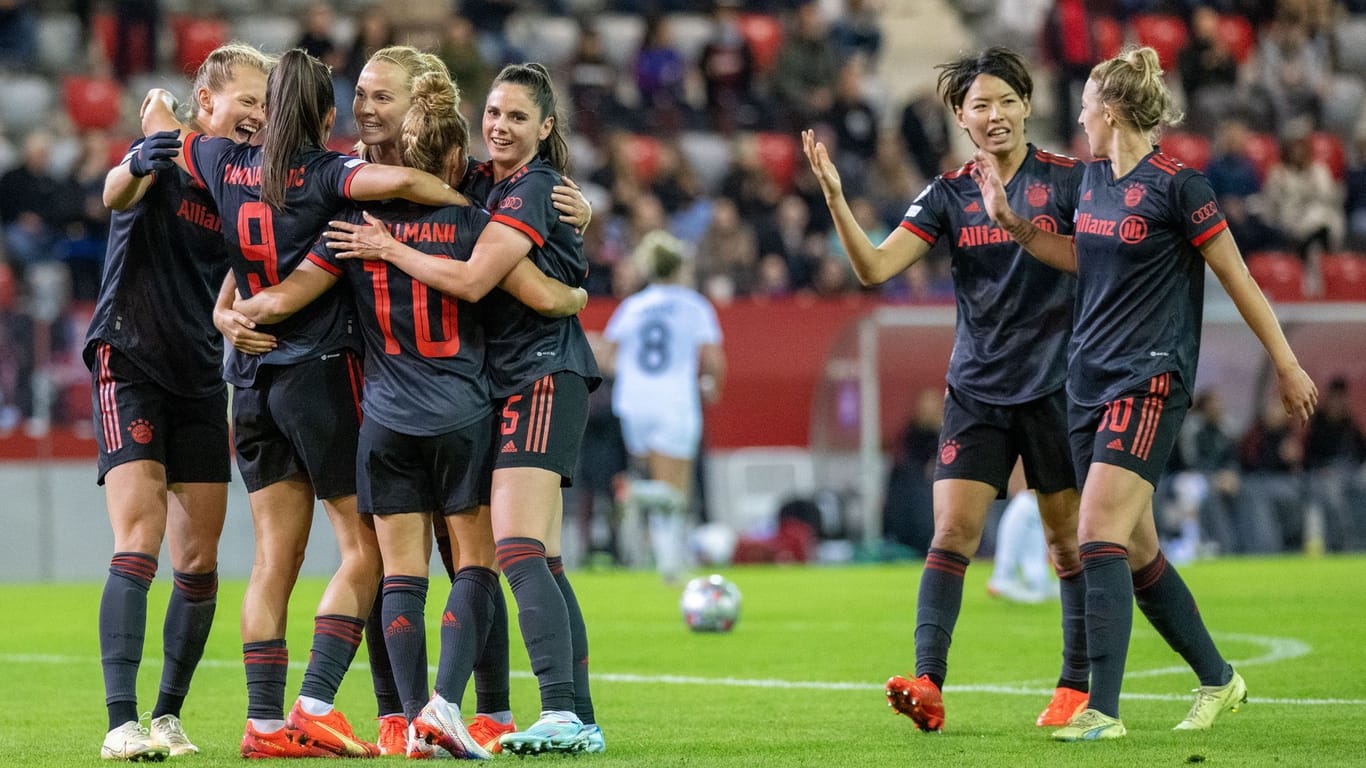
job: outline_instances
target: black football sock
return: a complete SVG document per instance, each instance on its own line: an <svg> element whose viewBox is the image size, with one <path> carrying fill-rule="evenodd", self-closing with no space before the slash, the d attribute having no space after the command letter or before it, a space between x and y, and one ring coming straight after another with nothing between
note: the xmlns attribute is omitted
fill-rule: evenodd
<svg viewBox="0 0 1366 768"><path fill-rule="evenodd" d="M243 652L248 702L247 715L249 719L268 720L284 720L284 693L287 679L288 655L285 638L243 643Z"/></svg>
<svg viewBox="0 0 1366 768"><path fill-rule="evenodd" d="M1088 542L1080 546L1086 587L1085 602L1086 640L1091 669L1091 685L1089 707L1112 717L1119 717L1119 698L1132 626L1133 610L1133 587L1128 568L1126 547L1110 542Z"/></svg>
<svg viewBox="0 0 1366 768"><path fill-rule="evenodd" d="M178 717L195 671L202 657L215 614L218 583L216 569L205 573L185 573L173 571L174 584L168 606L163 629L164 663L157 704L152 711L153 718L168 714Z"/></svg>
<svg viewBox="0 0 1366 768"><path fill-rule="evenodd" d="M506 576L518 604L518 619L533 671L539 682L542 711L574 711L574 691L572 649L565 602L548 568L544 545L536 539L515 537L500 540L495 544L499 568Z"/></svg>
<svg viewBox="0 0 1366 768"><path fill-rule="evenodd" d="M1174 566L1160 552L1152 562L1132 574L1132 580L1136 602L1147 619L1173 650L1180 654L1196 673L1202 686L1224 686L1231 680L1232 668L1218 651L1204 624L1194 598Z"/></svg>
<svg viewBox="0 0 1366 768"><path fill-rule="evenodd" d="M486 642L494 609L493 593L500 589L498 574L491 569L472 566L458 570L453 581L442 617L440 654L435 691L449 702L463 707L463 697L478 656Z"/></svg>
<svg viewBox="0 0 1366 768"><path fill-rule="evenodd" d="M931 548L927 554L918 593L915 634L916 677L924 675L942 689L947 670L947 657L954 629L961 607L964 576L970 560L962 555L943 549Z"/></svg>
<svg viewBox="0 0 1366 768"><path fill-rule="evenodd" d="M1089 691L1089 675L1090 669L1086 643L1085 604L1086 585L1082 567L1077 567L1074 571L1059 575L1059 585L1062 621L1062 650L1063 662L1057 686L1085 692Z"/></svg>
<svg viewBox="0 0 1366 768"><path fill-rule="evenodd" d="M368 659L377 707L377 715L381 717L402 712L402 703L396 685L384 636L383 607L383 596L382 591L376 598L366 622L365 631L365 639Z"/></svg>
<svg viewBox="0 0 1366 768"><path fill-rule="evenodd" d="M474 668L477 712L488 714L510 712L509 614L504 591L500 583L493 593L493 611L490 616L489 631Z"/></svg>
<svg viewBox="0 0 1366 768"><path fill-rule="evenodd" d="M575 705L574 710L585 725L595 723L595 718L590 688L588 637L582 612L575 593L563 567L562 556L547 557L547 564L564 599L569 619L571 642L575 696Z"/></svg>
<svg viewBox="0 0 1366 768"><path fill-rule="evenodd" d="M309 660L304 676L300 694L329 704L333 702L344 676L355 656L363 634L364 622L356 617L340 615L317 615L314 620L315 628Z"/></svg>
<svg viewBox="0 0 1366 768"><path fill-rule="evenodd" d="M98 619L102 665L110 731L130 720L137 721L136 679L142 656L147 616L147 594L157 570L157 559L151 555L135 552L120 552L113 555L101 600Z"/></svg>
<svg viewBox="0 0 1366 768"><path fill-rule="evenodd" d="M429 699L427 659L424 615L428 584L428 578L413 576L385 576L382 584L384 631L385 640L404 714L410 721L416 718Z"/></svg>

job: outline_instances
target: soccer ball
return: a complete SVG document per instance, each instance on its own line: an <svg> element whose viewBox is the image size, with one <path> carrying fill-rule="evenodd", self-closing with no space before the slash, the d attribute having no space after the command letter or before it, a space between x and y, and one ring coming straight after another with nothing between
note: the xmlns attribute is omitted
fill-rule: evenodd
<svg viewBox="0 0 1366 768"><path fill-rule="evenodd" d="M689 629L699 632L729 632L738 620L741 598L741 593L736 585L719 574L713 574L704 578L700 577L690 580L683 591L680 606L683 618Z"/></svg>

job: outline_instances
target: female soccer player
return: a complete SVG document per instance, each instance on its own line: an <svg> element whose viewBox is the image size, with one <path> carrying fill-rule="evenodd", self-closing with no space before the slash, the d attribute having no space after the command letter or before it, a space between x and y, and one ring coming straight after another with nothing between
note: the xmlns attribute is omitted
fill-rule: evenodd
<svg viewBox="0 0 1366 768"><path fill-rule="evenodd" d="M1087 672L1082 614L1084 598L1076 540L1078 493L1069 456L1064 386L1075 282L1070 276L1037 262L989 220L972 174L973 162L937 178L912 202L900 227L875 248L857 224L844 197L838 172L811 130L803 132L804 149L832 213L837 232L861 282L867 285L883 283L923 257L940 238L948 238L955 284L958 317L933 489L935 529L919 588L915 636L915 678L893 676L887 683L888 703L926 732L943 728L942 690L951 638L961 605L964 573L980 541L990 503L1003 497L1017 457L1023 460L1027 486L1036 490L1051 558L1060 579L1063 626L1063 666L1052 700L1035 722L1040 725L1061 725L1086 704ZM1082 166L1077 160L1039 150L1026 140L1025 121L1031 115L1032 78L1019 56L1001 47L941 65L937 91L976 146L1000 165L1010 200L1051 231L1070 232Z"/></svg>
<svg viewBox="0 0 1366 768"><path fill-rule="evenodd" d="M381 247L369 250L347 231L377 219L352 207L329 234L337 259L321 243L288 279L234 305L246 316L260 322L278 322L322 295L343 275L348 277L360 307L360 321L367 348L365 414L361 429L358 475L361 512L373 514L385 568L384 593L385 639L401 702L409 757L444 756L486 758L490 753L466 731L457 706L487 632L498 576L487 567L482 581L462 567L446 601L436 693L428 699L425 633L395 631L394 626L419 626L424 615L433 512L439 513L464 560L466 544L489 540L488 476L492 468L491 406L483 376L483 334L474 304L498 284L540 311L565 316L583 308L587 293L546 278L516 245L520 237L507 225L487 225L488 215L471 208L430 209L389 203L377 209L397 238L381 228ZM469 129L459 112L457 91L443 68L420 74L411 87L412 106L403 122L404 165L435 170L463 167Z"/></svg>
<svg viewBox="0 0 1366 768"><path fill-rule="evenodd" d="M445 525L435 526L444 566L457 590L471 590L474 596L491 591L494 602L487 640L478 651L480 660L475 668L479 713L470 724L470 732L484 748L497 752L499 736L514 730L509 704L507 610L503 592L498 587L492 535L485 509L478 526L464 526L462 532L474 537L452 545ZM411 104L414 79L428 71L450 77L440 59L410 46L384 47L371 56L359 76L353 105L359 138L358 155L376 163L403 164L405 155L400 141L402 124ZM379 746L383 755L405 750L407 720L403 715L383 637L379 599L366 627L367 643L380 718ZM569 179L552 190L552 198L561 220L583 230L591 217L591 208ZM458 155L459 167L450 169L451 183L457 183L464 176L467 152ZM368 232L379 244L386 243L384 230L377 228Z"/></svg>
<svg viewBox="0 0 1366 768"><path fill-rule="evenodd" d="M375 755L378 748L355 737L347 719L331 706L338 686L355 653L381 574L375 531L356 514L356 438L360 416L360 380L353 312L345 298L335 293L269 330L279 346L259 356L230 352L225 376L234 386L234 434L239 466L250 493L258 553L242 608L243 649L248 685L248 719L241 748L243 756ZM247 146L190 132L176 161L209 190L220 210L238 292L247 297L287 276L300 263L328 219L346 200L379 200L398 197L429 204L455 204L465 200L437 177L414 169L374 165L323 148L335 114L328 68L298 49L284 54L268 79L268 120L261 146ZM309 662L298 701L285 719L282 699L288 659L284 638L286 608L308 538L315 495L322 500L335 529L343 560L320 603ZM143 131L177 130L168 94L155 88L144 104Z"/></svg>
<svg viewBox="0 0 1366 768"><path fill-rule="evenodd" d="M651 284L623 301L609 319L603 334L606 341L600 352L600 362L615 369L612 410L619 416L626 448L647 478L631 482L627 493L628 517L647 510L649 535L654 551L657 570L669 581L682 577L685 564L685 518L702 428L702 401L713 402L719 391L725 371L721 332L714 308L700 293L683 284L685 269L683 244L665 231L648 232L636 250L636 260Z"/></svg>
<svg viewBox="0 0 1366 768"><path fill-rule="evenodd" d="M541 691L541 716L530 729L501 736L502 749L518 754L605 749L601 731L594 723L587 681L587 643L582 624L571 625L578 604L554 552L558 552L562 521L561 485L570 483L586 421L588 393L601 382L589 344L577 317L554 319L541 316L501 291L486 298L488 371L497 414L495 467L492 480L492 523L499 568L507 578L519 607L519 624ZM566 171L568 148L549 73L540 64L507 65L495 79L483 111L482 134L491 159L470 169L461 187L474 199L483 201L495 221L518 231L521 248L546 274L574 287L580 285L587 272L580 232L559 220L550 202L552 188Z"/></svg>
<svg viewBox="0 0 1366 768"><path fill-rule="evenodd" d="M1267 301L1249 273L1206 179L1153 146L1153 132L1178 120L1154 50L1131 48L1093 68L1084 89L1079 120L1096 161L1087 166L1081 186L1074 232L1071 236L1044 228L1016 212L1017 201L1008 197L997 160L979 150L972 173L992 218L1041 261L1077 274L1078 293L1068 380L1070 433L1077 478L1083 483L1078 534L1087 592L1085 622L1091 673L1090 705L1052 736L1063 741L1120 738L1127 732L1119 717L1119 697L1131 630L1133 600L1172 648L1181 654L1199 678L1196 700L1176 730L1207 730L1222 711L1235 710L1247 697L1246 683L1219 653L1183 580L1161 553L1151 507L1154 487L1176 440L1194 385L1200 338L1205 265L1210 267L1266 350L1276 373L1286 413L1306 422L1317 402L1317 388L1296 360ZM1147 563L1131 575L1128 562Z"/></svg>
<svg viewBox="0 0 1366 768"><path fill-rule="evenodd" d="M86 340L84 356L93 376L95 434L100 446L98 482L103 483L116 545L100 608L100 643L110 727L101 751L104 758L135 760L198 753L178 718L210 630L216 606L218 544L224 522L230 470L226 388L221 378L222 340L211 324L212 301L228 269L215 204L172 160L180 141L174 134L152 134L134 143L123 162L107 173L103 200L114 212L100 294ZM195 74L191 123L194 131L246 142L262 127L270 58L248 45L230 44L211 51ZM139 724L135 685L145 639L147 595L163 539L168 538L174 582L164 624L164 661L160 691L149 730Z"/></svg>

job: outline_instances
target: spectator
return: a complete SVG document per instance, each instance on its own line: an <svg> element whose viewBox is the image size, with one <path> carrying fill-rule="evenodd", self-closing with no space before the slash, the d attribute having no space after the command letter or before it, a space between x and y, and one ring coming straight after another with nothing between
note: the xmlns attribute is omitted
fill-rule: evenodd
<svg viewBox="0 0 1366 768"><path fill-rule="evenodd" d="M610 127L625 130L634 129L634 112L623 109L615 97L616 71L606 55L602 39L595 26L585 21L580 24L577 48L569 63L568 92L573 105L577 131L599 146L603 142L608 125L604 119L610 120Z"/></svg>
<svg viewBox="0 0 1366 768"><path fill-rule="evenodd" d="M300 48L332 67L337 68L344 64L342 52L333 39L333 34L336 24L336 12L331 3L326 0L310 3L303 17L303 32L294 47Z"/></svg>
<svg viewBox="0 0 1366 768"><path fill-rule="evenodd" d="M878 129L879 117L872 104L863 94L863 68L859 59L851 59L840 70L834 100L826 121L832 126L834 134L833 149L843 177L846 191L851 194L862 194L868 190L868 166L877 153L879 134Z"/></svg>
<svg viewBox="0 0 1366 768"><path fill-rule="evenodd" d="M38 40L36 3L31 0L6 0L0 3L0 67L7 69L27 69L32 67L37 58Z"/></svg>
<svg viewBox="0 0 1366 768"><path fill-rule="evenodd" d="M1312 38L1306 15L1298 3L1282 3L1273 22L1261 36L1257 49L1258 75L1256 81L1260 97L1264 100L1274 125L1284 126L1298 116L1310 116L1317 127L1321 111L1321 100L1330 86L1330 61L1326 45Z"/></svg>
<svg viewBox="0 0 1366 768"><path fill-rule="evenodd" d="M791 286L796 289L808 287L819 263L809 240L814 237L824 242L821 236L812 232L810 226L810 209L802 199L794 195L783 196L771 217L765 217L757 230L761 260L770 255L776 255L785 262Z"/></svg>
<svg viewBox="0 0 1366 768"><path fill-rule="evenodd" d="M110 222L110 210L104 205L103 194L106 175L110 168L111 149L109 136L104 131L92 130L82 134L80 153L67 185L71 199L72 210L63 234L67 243L66 256L72 279L72 297L77 301L94 301L98 296Z"/></svg>
<svg viewBox="0 0 1366 768"><path fill-rule="evenodd" d="M1366 250L1366 131L1362 131L1356 136L1351 163L1347 173L1344 185L1345 191L1345 211L1347 226L1347 241L1350 248L1358 250Z"/></svg>
<svg viewBox="0 0 1366 768"><path fill-rule="evenodd" d="M1309 498L1323 514L1325 542L1329 549L1347 551L1360 549L1366 529L1360 509L1354 509L1353 495L1360 490L1355 488L1356 478L1366 454L1366 439L1351 413L1351 402L1347 378L1339 376L1332 379L1325 391L1318 408L1309 421L1304 444L1304 465L1308 475Z"/></svg>
<svg viewBox="0 0 1366 768"><path fill-rule="evenodd" d="M753 55L740 30L739 21L739 3L735 0L718 0L713 11L713 33L700 54L698 66L704 86L706 106L712 129L730 137L738 128L753 128L761 121L756 108L757 99L753 90L754 62Z"/></svg>
<svg viewBox="0 0 1366 768"><path fill-rule="evenodd" d="M710 299L714 291L720 297L749 295L755 288L759 273L758 243L753 226L741 218L734 202L728 198L720 197L714 201L710 225L698 244L695 263L698 283Z"/></svg>
<svg viewBox="0 0 1366 768"><path fill-rule="evenodd" d="M451 77L460 89L461 109L472 125L479 125L478 113L485 101L488 93L488 86L494 74L482 58L472 23L462 15L454 14L447 18L437 54L447 68Z"/></svg>
<svg viewBox="0 0 1366 768"><path fill-rule="evenodd" d="M366 63L374 53L383 48L396 44L397 38L395 31L383 4L376 3L365 8L357 17L355 35L348 49L343 70L346 77L351 83L355 83Z"/></svg>
<svg viewBox="0 0 1366 768"><path fill-rule="evenodd" d="M1243 512L1242 532L1246 543L1245 551L1252 553L1268 553L1300 548L1302 544L1304 486L1301 476L1303 449L1301 437L1292 427L1281 403L1270 399L1244 433L1239 446L1239 458L1243 479L1239 507Z"/></svg>
<svg viewBox="0 0 1366 768"><path fill-rule="evenodd" d="M1192 11L1189 38L1178 59L1180 78L1187 104L1191 106L1187 111L1189 123L1192 129L1207 133L1212 129L1211 119L1232 112L1239 100L1237 92L1238 64L1219 34L1219 13L1211 6L1199 5Z"/></svg>
<svg viewBox="0 0 1366 768"><path fill-rule="evenodd" d="M721 194L735 201L741 216L750 221L756 221L766 216L774 209L781 194L776 184L769 174L759 153L757 138L752 134L740 134L733 140L729 167L721 182Z"/></svg>
<svg viewBox="0 0 1366 768"><path fill-rule="evenodd" d="M1196 394L1189 414L1183 424L1171 461L1173 472L1164 479L1171 502L1166 509L1167 525L1180 531L1179 538L1166 547L1173 562L1189 562L1209 546L1224 554L1238 551L1238 538L1233 525L1234 502L1239 491L1238 458L1236 446L1224 429L1221 397L1213 390Z"/></svg>
<svg viewBox="0 0 1366 768"><path fill-rule="evenodd" d="M667 16L652 15L647 20L640 48L635 55L633 66L635 84L641 98L641 108L646 116L645 127L649 130L667 135L676 134L685 124L685 81L688 69L684 58L673 42Z"/></svg>
<svg viewBox="0 0 1366 768"><path fill-rule="evenodd" d="M842 59L846 61L856 56L864 60L868 66L876 65L881 51L882 33L880 18L883 9L881 0L845 0L844 9L831 26L830 35Z"/></svg>
<svg viewBox="0 0 1366 768"><path fill-rule="evenodd" d="M0 223L3 227L5 247L18 277L22 277L27 268L35 263L60 259L63 255L59 250L60 234L73 213L68 186L52 174L53 135L41 127L29 133L24 139L22 164L0 176Z"/></svg>
<svg viewBox="0 0 1366 768"><path fill-rule="evenodd" d="M1264 199L1269 206L1271 222L1286 236L1290 244L1313 269L1317 264L1317 257L1323 252L1340 248L1345 230L1344 189L1324 163L1313 157L1308 130L1303 130L1282 141L1280 161L1270 169L1265 187Z"/></svg>
<svg viewBox="0 0 1366 768"><path fill-rule="evenodd" d="M158 0L117 0L114 4L117 46L113 56L115 76L121 81L127 81L130 76L155 70L158 62L158 39L160 27L160 4Z"/></svg>
<svg viewBox="0 0 1366 768"><path fill-rule="evenodd" d="M1053 65L1055 138L1060 145L1069 145L1077 131L1078 95L1089 76L1091 69L1100 59L1094 38L1091 14L1082 0L1058 0L1044 23L1042 55Z"/></svg>
<svg viewBox="0 0 1366 768"><path fill-rule="evenodd" d="M836 48L829 35L827 25L818 2L811 0L797 7L792 25L780 48L774 72L776 89L784 113L781 117L791 130L813 123L828 112L833 103L833 95L839 68Z"/></svg>
<svg viewBox="0 0 1366 768"><path fill-rule="evenodd" d="M1206 176L1226 217L1230 231L1238 242L1244 244L1250 251L1280 249L1285 242L1281 232L1265 220L1265 199L1261 196L1262 186L1256 168L1245 152L1249 131L1245 122L1237 117L1221 120L1215 140L1213 156L1206 171Z"/></svg>
<svg viewBox="0 0 1366 768"><path fill-rule="evenodd" d="M942 389L927 388L920 392L913 417L902 431L892 449L893 461L884 502L883 535L889 540L909 547L922 556L928 550L934 528L931 491L933 474L939 453L939 436L942 423L943 403Z"/></svg>
<svg viewBox="0 0 1366 768"><path fill-rule="evenodd" d="M903 143L921 177L922 186L941 173L950 150L950 128L946 111L932 92L927 92L909 101L903 110L900 123L900 135Z"/></svg>

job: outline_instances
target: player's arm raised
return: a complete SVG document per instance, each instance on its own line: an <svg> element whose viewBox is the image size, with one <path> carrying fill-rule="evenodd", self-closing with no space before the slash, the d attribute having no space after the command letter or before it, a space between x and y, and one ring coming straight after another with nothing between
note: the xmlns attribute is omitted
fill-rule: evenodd
<svg viewBox="0 0 1366 768"><path fill-rule="evenodd" d="M984 207L991 219L1007 231L1023 248L1040 261L1062 271L1077 273L1077 262L1074 237L1044 231L1028 220L1016 214L1010 207L994 154L978 150L974 156L974 166L970 174L981 190Z"/></svg>
<svg viewBox="0 0 1366 768"><path fill-rule="evenodd" d="M866 286L884 283L924 257L931 245L900 228L895 229L878 247L873 244L855 218L842 192L842 182L824 144L816 141L813 130L804 130L802 134L803 148L813 173L820 184L837 233L859 281Z"/></svg>

